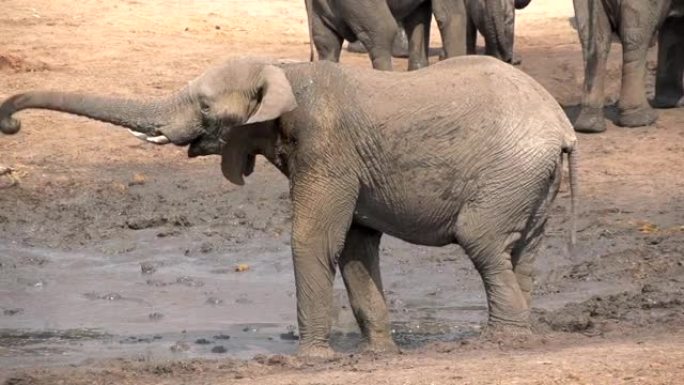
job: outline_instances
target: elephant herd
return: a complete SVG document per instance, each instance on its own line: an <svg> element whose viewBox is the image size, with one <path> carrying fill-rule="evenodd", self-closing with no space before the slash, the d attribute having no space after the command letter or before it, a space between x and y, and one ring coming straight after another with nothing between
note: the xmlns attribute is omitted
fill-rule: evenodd
<svg viewBox="0 0 684 385"><path fill-rule="evenodd" d="M681 107L684 103L684 0L574 0L575 14L585 67L584 88L580 112L574 123L574 128L580 132L590 133L603 132L606 128L603 112L606 63L613 35L617 35L623 45L623 62L622 87L618 104L619 118L616 123L621 126L634 127L652 124L657 119L657 112L651 107L664 108ZM306 0L312 48L311 59L315 48L321 60L339 61L342 41L359 42L366 48L375 69L392 70L391 55L403 56L404 50L409 59L408 70L415 70L427 66L431 16L435 17L443 42L443 56L448 58L465 54L474 54L477 30L485 39L485 53L509 63L518 64L513 54L515 10L525 8L531 0L378 0L374 1L354 0L340 2L331 0ZM655 96L650 105L645 95L646 50L658 40L658 59ZM360 52L362 47L355 46L352 50Z"/></svg>
<svg viewBox="0 0 684 385"><path fill-rule="evenodd" d="M468 22L484 29L489 53L501 60L485 56L453 57L418 71L394 72L344 66L326 61L296 63L262 59L238 58L211 69L166 97L136 100L84 93L30 91L9 97L0 106L0 133L11 135L20 132L20 123L13 114L30 107L65 112L128 128L136 137L157 145L188 146L188 157L220 155L221 172L230 181L241 186L254 169L256 156L262 156L289 179L293 211L292 246L301 354L320 356L332 353L328 345L334 276L340 269L353 311L370 351L395 351L380 271L379 246L383 233L425 246L461 245L482 278L488 303L488 333L528 333L535 250L542 238L549 212L560 186L564 159L568 162L570 185L570 243L574 245L577 181L577 138L572 125L554 98L531 77L511 65L512 24L506 24L505 12L511 12L516 4L493 1L346 1L307 0L312 39L320 58L337 61L343 40L361 40L368 49L374 68L391 70L391 47L400 21L410 38L411 70L426 66L428 27L431 13L436 16L443 36L446 56L460 56L468 51L463 26ZM659 107L682 104L682 0L595 1L575 0L580 35L587 66L585 94L580 122L584 131L601 131L602 88L611 31L616 31L626 46L620 121L626 125L649 124L655 117L644 96L645 52L656 31L661 28L656 102ZM461 13L477 2L482 10L477 16ZM386 15L385 22L369 22L378 15Z"/></svg>

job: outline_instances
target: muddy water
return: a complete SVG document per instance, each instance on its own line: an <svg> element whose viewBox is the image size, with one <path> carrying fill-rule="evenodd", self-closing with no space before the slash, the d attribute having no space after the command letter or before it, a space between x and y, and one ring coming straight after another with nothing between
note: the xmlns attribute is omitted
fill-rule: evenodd
<svg viewBox="0 0 684 385"><path fill-rule="evenodd" d="M277 237L256 236L247 243L228 250L191 253L186 251L203 247L189 233L160 238L158 230L145 229L131 232L130 237L106 240L95 249L66 252L23 246L7 242L0 245L0 295L3 314L0 318L0 367L76 364L95 359L123 357L145 360L176 358L231 356L245 358L261 353L291 353L295 351L297 335L293 276L287 233ZM448 341L475 334L486 317L486 304L479 276L458 247L432 248L418 247L387 237L382 243L384 288L390 305L395 340L404 348L413 348L432 341ZM563 231L551 232L545 254L552 256L539 264L540 294L536 300L539 307L550 309L600 293L629 289L629 284L617 285L613 282L579 281L571 288L558 289L553 285L575 260L568 259L563 245L567 239ZM360 339L340 278L335 283L333 345L340 351L354 350ZM246 271L237 272L235 266L246 263Z"/></svg>

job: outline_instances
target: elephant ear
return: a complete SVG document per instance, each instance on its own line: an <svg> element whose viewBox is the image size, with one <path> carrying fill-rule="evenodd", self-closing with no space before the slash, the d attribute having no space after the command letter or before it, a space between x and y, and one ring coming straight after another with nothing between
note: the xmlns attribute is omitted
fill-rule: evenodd
<svg viewBox="0 0 684 385"><path fill-rule="evenodd" d="M257 109L249 118L245 124L249 124L272 120L276 119L284 113L292 111L297 107L296 100L289 81L281 68L271 65L265 65L261 73L261 77L262 81L261 88L262 99Z"/></svg>
<svg viewBox="0 0 684 385"><path fill-rule="evenodd" d="M261 100L255 110L243 125L248 125L277 119L283 114L294 110L298 106L291 86L282 69L272 65L265 65L261 72L258 96L261 95ZM244 185L243 176L249 175L254 171L255 157L252 152L253 146L251 142L251 131L248 126L240 129L231 129L227 135L221 152L222 158L221 167L223 175L231 182L238 185Z"/></svg>

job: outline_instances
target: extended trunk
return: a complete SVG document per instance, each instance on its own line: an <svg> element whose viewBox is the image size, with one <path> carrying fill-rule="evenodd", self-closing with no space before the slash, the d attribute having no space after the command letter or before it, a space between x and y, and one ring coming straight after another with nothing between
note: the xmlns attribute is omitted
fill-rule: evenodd
<svg viewBox="0 0 684 385"><path fill-rule="evenodd" d="M16 112L27 108L45 109L70 113L129 128L139 132L151 135L155 133L159 127L166 125L179 105L177 96L170 100L138 101L120 98L105 97L78 93L50 92L42 92L38 91L15 95L6 100L0 107L0 129L3 133L10 134L19 130L19 123L11 117Z"/></svg>

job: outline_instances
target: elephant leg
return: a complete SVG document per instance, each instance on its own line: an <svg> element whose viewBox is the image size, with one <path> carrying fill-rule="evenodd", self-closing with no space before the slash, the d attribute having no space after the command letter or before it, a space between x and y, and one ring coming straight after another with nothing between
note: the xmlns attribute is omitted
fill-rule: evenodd
<svg viewBox="0 0 684 385"><path fill-rule="evenodd" d="M464 55L467 53L466 42L466 24L467 15L464 0L432 0L432 11L441 34L445 56L447 58Z"/></svg>
<svg viewBox="0 0 684 385"><path fill-rule="evenodd" d="M408 71L419 69L428 66L428 57L430 29L431 15L429 1L422 4L404 20L404 25L409 38L409 58Z"/></svg>
<svg viewBox="0 0 684 385"><path fill-rule="evenodd" d="M349 28L367 49L374 69L392 71L392 58L391 54L392 44L399 27L386 2L380 2L376 1L368 2L351 2L343 1L339 3L341 14L346 21Z"/></svg>
<svg viewBox="0 0 684 385"><path fill-rule="evenodd" d="M466 51L468 55L472 55L476 54L477 29L475 24L472 19L468 16L466 24Z"/></svg>
<svg viewBox="0 0 684 385"><path fill-rule="evenodd" d="M366 340L368 350L375 351L399 351L391 337L388 309L384 297L379 264L379 246L382 233L364 227L352 225L347 235L344 248L339 260L340 268L353 312L363 335Z"/></svg>
<svg viewBox="0 0 684 385"><path fill-rule="evenodd" d="M392 48L392 56L396 58L409 58L409 46L408 37L405 29L402 22L399 25L399 29L393 41Z"/></svg>
<svg viewBox="0 0 684 385"><path fill-rule="evenodd" d="M293 213L292 245L297 301L297 315L300 337L299 355L308 356L327 356L333 354L328 344L331 325L331 310L334 276L337 259L344 245L346 234L351 224L358 188L352 182L346 183L342 180L328 180L322 177L312 177L308 175L298 175L292 183Z"/></svg>
<svg viewBox="0 0 684 385"><path fill-rule="evenodd" d="M315 15L312 15L312 32L314 45L318 54L318 60L325 60L335 62L339 62L342 45L343 41L342 37L324 23L321 18Z"/></svg>
<svg viewBox="0 0 684 385"><path fill-rule="evenodd" d="M531 309L531 296L534 286L534 263L536 256L536 252L544 234L548 216L548 212L557 194L560 187L562 172L562 159L557 165L554 173L553 180L545 197L529 221L524 233L524 237L515 247L511 253L513 269L522 292L527 304Z"/></svg>
<svg viewBox="0 0 684 385"><path fill-rule="evenodd" d="M655 97L652 103L655 108L671 108L684 106L684 17L669 17L665 22L661 28L659 36L658 49L658 61L655 91Z"/></svg>
<svg viewBox="0 0 684 385"><path fill-rule="evenodd" d="M509 46L508 51L511 52L511 64L516 65L520 65L522 61L519 55L516 54L514 50L515 44L515 13L514 0L506 0L504 4L504 8L505 12L504 17L504 28L507 39Z"/></svg>
<svg viewBox="0 0 684 385"><path fill-rule="evenodd" d="M606 72L606 65L612 37L611 25L601 1L585 0L574 0L575 13L578 26L578 32L582 48L585 71L583 93L580 112L574 123L575 131L590 133L604 132L606 128L603 111L604 101L604 84Z"/></svg>
<svg viewBox="0 0 684 385"><path fill-rule="evenodd" d="M618 125L628 127L636 127L650 125L657 119L657 113L650 105L647 100L645 90L646 58L650 42L655 32L657 20L646 15L639 9L631 8L635 6L628 2L624 2L621 11L622 17L618 31L623 47L623 59L621 93L618 105L619 112Z"/></svg>
<svg viewBox="0 0 684 385"><path fill-rule="evenodd" d="M456 234L458 242L465 250L482 278L487 298L489 312L488 323L488 331L510 330L516 332L529 332L529 310L528 303L520 286L512 265L511 251L521 238L520 231L503 232L483 230L483 226L478 226L467 222L479 220L476 218L496 218L502 215L492 215L476 208L465 207L459 214L457 222L458 229Z"/></svg>

